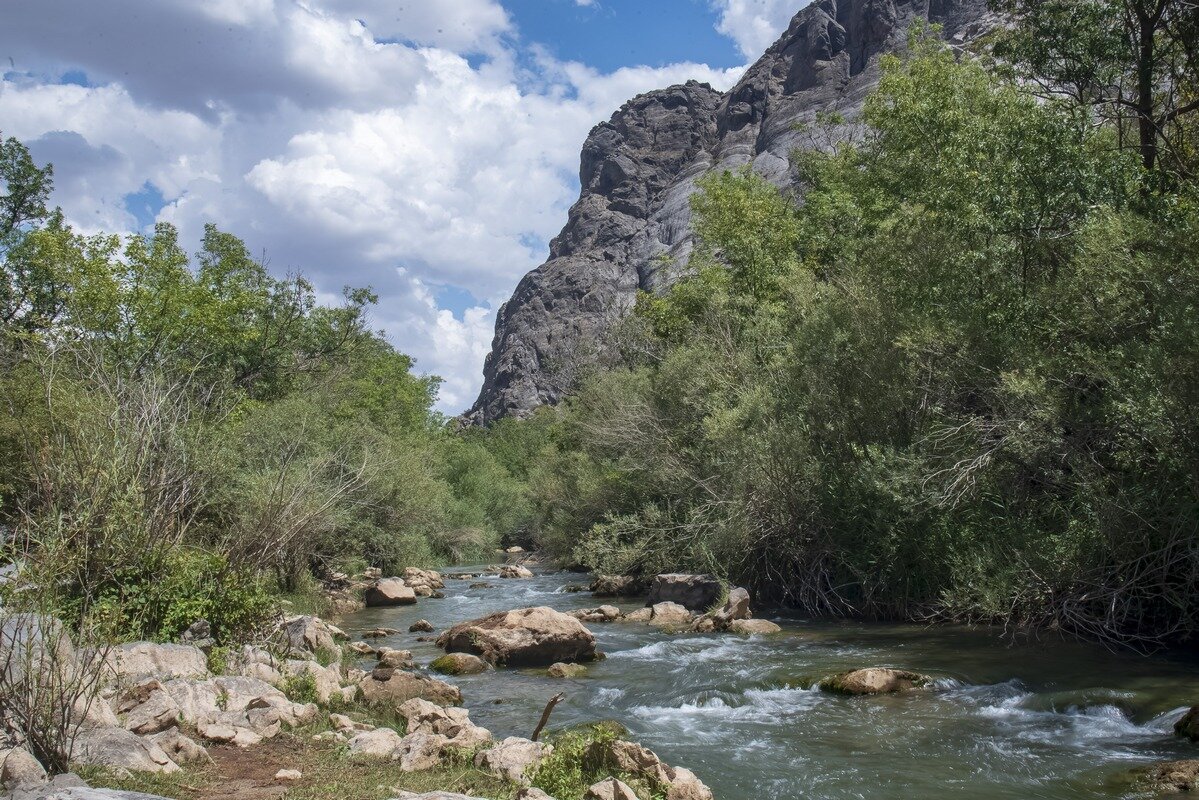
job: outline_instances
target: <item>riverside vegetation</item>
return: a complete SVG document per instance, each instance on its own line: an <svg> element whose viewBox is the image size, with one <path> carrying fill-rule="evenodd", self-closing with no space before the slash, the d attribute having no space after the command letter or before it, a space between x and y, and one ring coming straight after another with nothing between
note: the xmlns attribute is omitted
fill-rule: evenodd
<svg viewBox="0 0 1199 800"><path fill-rule="evenodd" d="M1005 2L1021 23L963 54L916 28L907 56L884 58L882 79L853 142L794 155L803 197L781 192L749 173L712 174L694 200L699 245L681 280L662 297L645 297L617 337L617 357L582 370L568 402L485 430L459 430L432 410L438 384L369 327L370 289L347 289L342 305L322 306L304 277L275 278L236 235L208 227L199 254L188 255L169 224L130 238L79 235L48 205L53 175L12 138L0 144L0 320L0 515L0 595L6 608L63 620L75 640L103 647L134 640L175 641L198 619L209 621L216 660L274 629L281 608L323 610L316 582L333 574L477 560L503 543L533 545L561 560L613 574L643 576L679 570L713 573L762 597L817 615L980 621L1062 631L1147 650L1192 641L1199 615L1199 186L1199 15L1187 2Z"/></svg>

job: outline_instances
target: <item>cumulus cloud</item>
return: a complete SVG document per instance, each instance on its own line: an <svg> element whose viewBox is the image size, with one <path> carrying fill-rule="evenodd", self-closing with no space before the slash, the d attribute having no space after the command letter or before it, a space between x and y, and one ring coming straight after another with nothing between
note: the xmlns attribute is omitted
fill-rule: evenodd
<svg viewBox="0 0 1199 800"><path fill-rule="evenodd" d="M185 242L198 243L204 223L213 222L243 237L254 251L265 251L275 272L304 271L324 296L335 297L343 285L372 285L382 298L373 316L398 347L416 357L419 369L444 376L440 408L453 414L468 406L477 391L497 309L524 273L540 262L576 196L579 147L589 129L634 94L693 78L727 88L741 70L717 71L700 64L624 68L608 74L551 58L533 45L521 44L510 17L496 0L439 0L438 4L370 0L16 0L7 7L0 43L15 67L0 83L0 129L29 143L37 159L56 163L56 201L84 231L136 229L128 198L150 184L166 201L157 218L177 224ZM71 70L86 72L87 86L62 82ZM457 302L438 302L448 291Z"/></svg>
<svg viewBox="0 0 1199 800"><path fill-rule="evenodd" d="M809 4L812 0L712 0L712 8L720 13L717 29L732 39L747 59L755 59L774 43L787 28L790 21L799 10Z"/></svg>

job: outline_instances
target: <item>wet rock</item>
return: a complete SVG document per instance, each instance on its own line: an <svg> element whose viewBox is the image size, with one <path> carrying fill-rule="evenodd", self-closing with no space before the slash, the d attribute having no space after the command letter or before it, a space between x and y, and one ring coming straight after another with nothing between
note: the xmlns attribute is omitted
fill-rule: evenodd
<svg viewBox="0 0 1199 800"><path fill-rule="evenodd" d="M440 705L459 705L463 699L458 688L439 680L407 671L382 668L376 670L359 681L358 686L364 699L368 704L390 708L398 708L405 702L414 698L421 698Z"/></svg>
<svg viewBox="0 0 1199 800"><path fill-rule="evenodd" d="M383 638L401 633L398 629L383 627L369 630L363 632L362 635L365 638Z"/></svg>
<svg viewBox="0 0 1199 800"><path fill-rule="evenodd" d="M420 699L413 699L399 707L399 713L407 720L407 733L427 733L440 735L448 739L448 746L465 749L473 749L492 740L490 731L474 724L469 718L469 713L465 708L455 707L441 707Z"/></svg>
<svg viewBox="0 0 1199 800"><path fill-rule="evenodd" d="M660 602L651 607L651 616L649 620L650 624L660 627L681 628L691 624L693 617L692 613L685 607L673 602Z"/></svg>
<svg viewBox="0 0 1199 800"><path fill-rule="evenodd" d="M485 582L477 582L469 585L469 589L488 589L493 588L493 585Z"/></svg>
<svg viewBox="0 0 1199 800"><path fill-rule="evenodd" d="M501 568L497 576L503 579L528 579L534 577L533 573L527 568L521 565L508 565Z"/></svg>
<svg viewBox="0 0 1199 800"><path fill-rule="evenodd" d="M47 777L45 770L37 760L28 750L19 747L10 749L0 749L0 788L11 790L32 785L44 783Z"/></svg>
<svg viewBox="0 0 1199 800"><path fill-rule="evenodd" d="M1172 761L1134 770L1134 781L1137 788L1156 794L1175 793L1187 793L1199 790L1199 759Z"/></svg>
<svg viewBox="0 0 1199 800"><path fill-rule="evenodd" d="M121 728L95 728L81 731L75 740L72 752L72 761L78 764L128 770L137 772L172 773L179 771L179 767L156 743Z"/></svg>
<svg viewBox="0 0 1199 800"><path fill-rule="evenodd" d="M643 577L600 575L591 584L590 589L597 597L631 597L642 596L648 593L648 583Z"/></svg>
<svg viewBox="0 0 1199 800"><path fill-rule="evenodd" d="M609 605L604 605L594 609L580 610L569 612L570 615L583 622L594 623L609 623L619 620L622 616L620 611L617 607Z"/></svg>
<svg viewBox="0 0 1199 800"><path fill-rule="evenodd" d="M180 717L180 708L166 691L159 679L151 679L123 691L116 699L114 706L116 713L123 716L123 726L128 730L139 735L153 734L174 726Z"/></svg>
<svg viewBox="0 0 1199 800"><path fill-rule="evenodd" d="M499 613L453 626L438 638L437 644L448 652L465 652L477 655L492 664L515 666L542 666L560 662L589 661L595 659L595 638L577 619L546 607L535 607Z"/></svg>
<svg viewBox="0 0 1199 800"><path fill-rule="evenodd" d="M665 602L676 603L691 611L703 612L714 606L720 599L724 591L723 585L715 576L675 573L656 575L651 584L646 605L651 606Z"/></svg>
<svg viewBox="0 0 1199 800"><path fill-rule="evenodd" d="M509 737L493 747L476 753L474 763L476 767L515 783L528 783L527 778L532 776L540 762L554 750L550 745L517 737Z"/></svg>
<svg viewBox="0 0 1199 800"><path fill-rule="evenodd" d="M1199 705L1190 708L1176 723L1173 728L1175 735L1186 738L1194 742L1199 742Z"/></svg>
<svg viewBox="0 0 1199 800"><path fill-rule="evenodd" d="M587 668L581 664L571 664L558 662L552 665L547 669L546 673L549 677L560 678L575 678L584 676L587 672Z"/></svg>
<svg viewBox="0 0 1199 800"><path fill-rule="evenodd" d="M869 695L901 692L927 686L932 682L930 677L913 672L886 668L868 668L843 673L822 680L818 685L823 691L852 695Z"/></svg>
<svg viewBox="0 0 1199 800"><path fill-rule="evenodd" d="M400 577L391 577L378 580L375 584L367 588L364 598L367 607L383 607L414 604L416 600L416 592Z"/></svg>
<svg viewBox="0 0 1199 800"><path fill-rule="evenodd" d="M584 795L584 800L638 800L636 793L626 784L614 777L610 777L591 786Z"/></svg>
<svg viewBox="0 0 1199 800"><path fill-rule="evenodd" d="M378 653L378 666L387 668L412 670L416 667L411 651L388 648L382 648Z"/></svg>
<svg viewBox="0 0 1199 800"><path fill-rule="evenodd" d="M449 675L469 675L482 673L490 668L489 664L477 656L467 653L453 652L440 657L431 662L430 667L434 671Z"/></svg>
<svg viewBox="0 0 1199 800"><path fill-rule="evenodd" d="M743 635L766 635L778 633L782 630L780 626L767 620L755 619L743 619L735 620L729 624L727 630L731 633Z"/></svg>
<svg viewBox="0 0 1199 800"><path fill-rule="evenodd" d="M378 652L375 648L365 642L360 641L349 644L348 649L358 655L365 656L373 656Z"/></svg>
<svg viewBox="0 0 1199 800"><path fill-rule="evenodd" d="M410 625L408 630L413 633L418 632L430 633L434 631L434 628L432 624L426 620L422 619Z"/></svg>
<svg viewBox="0 0 1199 800"><path fill-rule="evenodd" d="M629 613L622 617L622 621L634 623L649 623L653 617L653 611L649 608L642 608Z"/></svg>
<svg viewBox="0 0 1199 800"><path fill-rule="evenodd" d="M590 590L587 586L579 584L570 584L563 587L564 593L572 594L585 592Z"/></svg>
<svg viewBox="0 0 1199 800"><path fill-rule="evenodd" d="M183 678L202 678L208 676L207 657L203 651L193 645L171 644L160 644L148 642L134 642L113 647L106 655L106 665L122 683L132 683L154 678L164 681Z"/></svg>
<svg viewBox="0 0 1199 800"><path fill-rule="evenodd" d="M178 764L200 763L208 760L208 754L205 748L180 731L177 727L174 727L148 737L152 742L158 746L174 761Z"/></svg>

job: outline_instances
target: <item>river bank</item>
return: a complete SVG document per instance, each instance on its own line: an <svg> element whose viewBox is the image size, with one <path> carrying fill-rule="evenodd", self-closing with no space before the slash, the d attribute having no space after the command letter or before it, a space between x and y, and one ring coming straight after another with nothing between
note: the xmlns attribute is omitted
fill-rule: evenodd
<svg viewBox="0 0 1199 800"><path fill-rule="evenodd" d="M589 666L586 677L564 682L535 669L507 669L454 678L478 724L501 730L527 728L550 695L563 690L568 696L553 713L556 727L613 718L668 762L691 766L719 797L816 798L835 800L861 797L865 786L871 798L959 798L964 790L979 798L1115 798L1127 795L1119 780L1130 768L1199 755L1197 747L1173 736L1171 727L1199 691L1199 661L1187 653L1144 657L1051 636L1014 645L992 628L822 622L768 614L783 630L775 636L742 637L728 634L667 633L644 624L589 624L606 659ZM410 650L421 664L442 654L435 643L406 632L411 622L426 618L438 632L466 619L513 608L542 605L568 612L610 602L627 613L644 606L643 599L600 598L570 589L590 583L589 575L550 571L526 580L447 580L446 598L410 607L367 609L338 619L351 638L372 628L391 627L403 632L375 643ZM908 696L845 699L813 690L819 678L848 669L882 664L916 670L938 678L935 691ZM446 572L479 572L481 567Z"/></svg>

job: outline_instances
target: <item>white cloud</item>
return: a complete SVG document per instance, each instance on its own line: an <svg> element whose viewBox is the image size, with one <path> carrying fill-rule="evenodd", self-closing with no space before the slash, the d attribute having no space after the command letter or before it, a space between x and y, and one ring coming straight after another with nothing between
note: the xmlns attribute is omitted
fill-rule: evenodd
<svg viewBox="0 0 1199 800"><path fill-rule="evenodd" d="M207 221L241 235L255 252L265 250L276 272L303 270L326 296L335 296L343 285L373 285L382 299L373 316L398 347L417 358L419 368L445 377L440 408L455 414L475 399L496 310L525 272L540 262L576 196L579 148L588 130L636 93L694 78L727 88L740 70L718 71L696 64L627 68L608 74L550 58L533 46L515 53L512 22L496 0L440 0L436 3L357 0L19 0L0 28L0 42L24 77L0 80L0 128L30 143L37 158L56 162L56 200L84 230L132 230L137 224L124 199L150 181L168 201L158 218L177 224L185 242L197 243ZM83 69L97 86L59 85L55 79L69 69ZM437 302L446 286L469 291L478 304Z"/></svg>
<svg viewBox="0 0 1199 800"><path fill-rule="evenodd" d="M787 28L791 20L798 11L809 4L812 0L712 0L711 5L721 15L716 29L734 40L742 54L749 60L754 60L773 44Z"/></svg>

